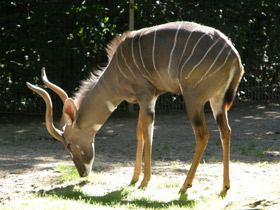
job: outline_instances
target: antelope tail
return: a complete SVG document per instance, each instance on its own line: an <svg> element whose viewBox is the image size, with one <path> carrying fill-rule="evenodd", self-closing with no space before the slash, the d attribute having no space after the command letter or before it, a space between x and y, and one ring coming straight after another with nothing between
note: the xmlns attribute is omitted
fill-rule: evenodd
<svg viewBox="0 0 280 210"><path fill-rule="evenodd" d="M236 65L236 71L230 84L224 98L226 107L228 111L230 109L233 103L236 93L237 89L243 74L244 74L244 70L240 59L239 58Z"/></svg>

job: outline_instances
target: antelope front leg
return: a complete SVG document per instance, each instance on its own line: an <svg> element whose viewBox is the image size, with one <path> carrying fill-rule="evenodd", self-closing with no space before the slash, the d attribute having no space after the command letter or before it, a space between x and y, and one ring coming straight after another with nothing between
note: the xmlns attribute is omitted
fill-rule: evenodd
<svg viewBox="0 0 280 210"><path fill-rule="evenodd" d="M140 108L137 129L137 140L138 140L136 157L135 168L134 174L132 179L132 183L134 183L138 181L141 170L141 164L143 149L143 142L145 146L144 161L144 177L140 185L140 187L146 187L151 177L151 153L153 133L154 115L155 111L154 109L156 98L155 96L149 95L146 91L143 95L139 95L138 102Z"/></svg>
<svg viewBox="0 0 280 210"><path fill-rule="evenodd" d="M141 171L141 169L143 150L144 139L143 138L142 124L140 118L140 116L138 120L137 131L137 145L136 158L134 172L131 182L131 184L134 184L138 182Z"/></svg>
<svg viewBox="0 0 280 210"><path fill-rule="evenodd" d="M142 135L142 136L144 140L145 149L144 158L144 177L140 185L140 187L146 187L151 177L151 162L152 142L153 134L154 114L154 103L151 103L151 106L146 107L140 106L140 113L139 120L141 121Z"/></svg>
<svg viewBox="0 0 280 210"><path fill-rule="evenodd" d="M141 167L143 151L143 144L145 144L144 163L144 177L140 185L140 187L146 187L151 177L151 151L153 131L153 121L154 115L153 113L147 114L140 111L137 128L137 145L136 158L134 172L132 179L131 184L136 184L134 183L138 182L141 171Z"/></svg>
<svg viewBox="0 0 280 210"><path fill-rule="evenodd" d="M151 164L152 140L153 126L153 122L151 122L147 127L146 125L144 129L143 127L143 134L145 145L144 162L144 177L141 183L140 187L145 187L147 186L149 181L151 177Z"/></svg>

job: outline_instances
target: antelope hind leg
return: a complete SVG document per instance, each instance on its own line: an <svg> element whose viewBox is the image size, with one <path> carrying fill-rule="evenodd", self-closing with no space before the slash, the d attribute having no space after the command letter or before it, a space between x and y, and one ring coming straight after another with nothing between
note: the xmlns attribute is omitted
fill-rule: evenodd
<svg viewBox="0 0 280 210"><path fill-rule="evenodd" d="M222 142L223 152L223 165L224 169L223 174L224 178L223 179L223 185L222 190L220 194L222 197L226 196L227 192L230 188L229 170L230 146L230 136L231 132L230 128L228 124L226 111L223 112L223 113L217 116L216 120L219 128L221 141Z"/></svg>
<svg viewBox="0 0 280 210"><path fill-rule="evenodd" d="M230 150L230 140L231 130L228 123L227 112L223 97L219 100L215 99L211 100L210 101L211 108L219 129L221 142L222 143L223 153L223 186L221 191L220 194L222 197L226 196L227 192L230 188L229 168Z"/></svg>
<svg viewBox="0 0 280 210"><path fill-rule="evenodd" d="M209 134L205 121L204 113L202 111L201 118L200 118L195 119L190 117L194 132L196 141L195 152L191 167L187 175L187 177L183 185L180 190L180 193L184 194L185 192L186 194L187 189L192 187L192 183L198 166L207 144L209 138Z"/></svg>

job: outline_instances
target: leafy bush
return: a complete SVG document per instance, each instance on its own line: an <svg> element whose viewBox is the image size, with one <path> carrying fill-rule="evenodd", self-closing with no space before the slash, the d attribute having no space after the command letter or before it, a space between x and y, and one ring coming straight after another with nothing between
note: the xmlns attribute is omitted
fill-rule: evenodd
<svg viewBox="0 0 280 210"><path fill-rule="evenodd" d="M0 99L0 112L32 112L36 111L43 112L45 103L36 95L27 90L25 82L41 83L40 78L40 69L44 66L47 70L49 78L55 83L64 88L70 95L79 85L79 81L85 78L94 68L107 62L105 50L106 46L115 35L120 34L128 29L128 9L129 1L75 0L61 0L43 1L17 0L9 1L5 0L0 2ZM266 1L262 0L212 1L159 0L155 1L145 0L135 0L135 29L146 27L167 22L182 20L192 21L214 27L225 33L232 41L241 55L246 71L239 96L244 98L256 94L256 99L265 99L270 95L279 98L279 75L280 65L279 60L280 56L279 41L280 28L279 23L280 4L273 0ZM271 91L248 90L250 86L261 87L272 87ZM59 100L56 96L53 104L61 106Z"/></svg>

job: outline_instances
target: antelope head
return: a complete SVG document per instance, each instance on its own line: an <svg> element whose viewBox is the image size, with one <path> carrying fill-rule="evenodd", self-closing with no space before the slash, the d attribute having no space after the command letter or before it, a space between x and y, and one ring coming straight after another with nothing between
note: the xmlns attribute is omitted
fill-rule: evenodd
<svg viewBox="0 0 280 210"><path fill-rule="evenodd" d="M66 149L70 154L77 169L80 176L83 177L88 176L91 170L92 164L94 160L94 146L93 142L95 133L92 129L88 128L83 129L79 128L76 122L77 118L77 112L78 110L73 100L59 87L49 82L46 75L44 67L42 70L42 79L45 84L56 93L57 93L64 103L62 117L60 123L60 129L56 128L53 123L53 117L52 102L50 97L48 93L43 89L31 84L27 82L28 88L40 95L44 100L46 104L46 112L45 117L47 130L54 138L58 140L64 145Z"/></svg>

